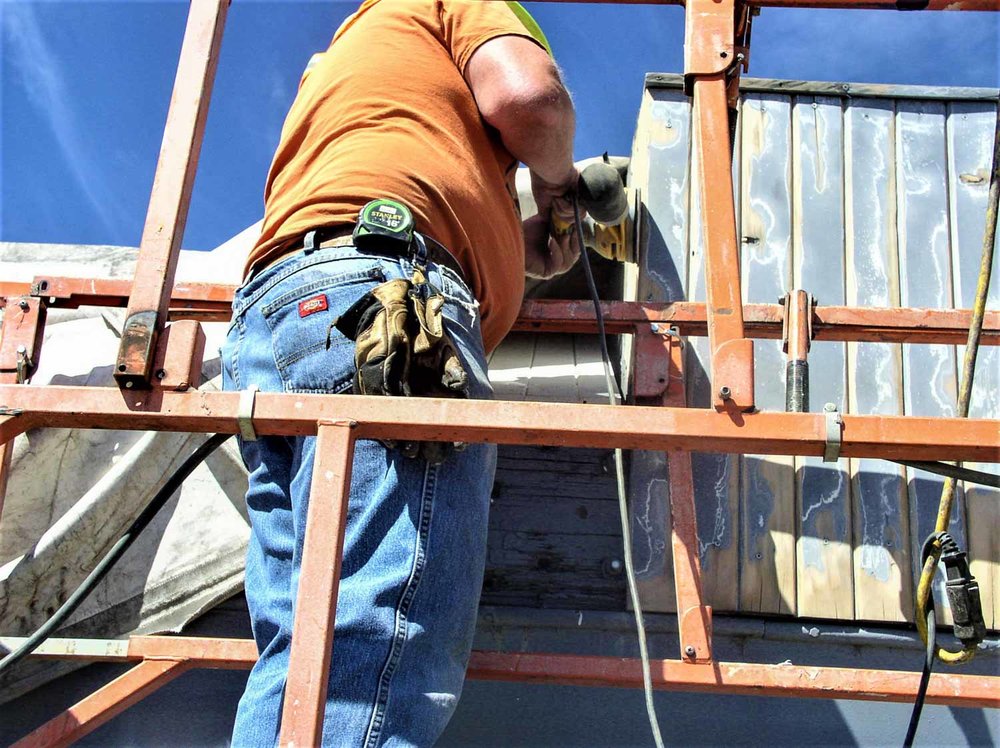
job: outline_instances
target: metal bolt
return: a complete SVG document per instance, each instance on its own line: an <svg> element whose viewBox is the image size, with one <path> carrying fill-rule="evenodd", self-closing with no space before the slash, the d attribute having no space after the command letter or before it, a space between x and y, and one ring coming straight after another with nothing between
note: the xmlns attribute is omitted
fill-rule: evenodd
<svg viewBox="0 0 1000 748"><path fill-rule="evenodd" d="M25 345L21 344L22 345L18 345L16 350L17 354L22 354L22 355L27 353L27 350Z"/></svg>
<svg viewBox="0 0 1000 748"><path fill-rule="evenodd" d="M650 328L651 326L651 331L654 333L658 333L660 328L658 323L651 323Z"/></svg>
<svg viewBox="0 0 1000 748"><path fill-rule="evenodd" d="M124 383L125 388L130 389L133 387L133 382L130 380Z"/></svg>
<svg viewBox="0 0 1000 748"><path fill-rule="evenodd" d="M612 571L616 572L620 572L622 568L622 561L618 559L612 559L610 563L610 567Z"/></svg>
<svg viewBox="0 0 1000 748"><path fill-rule="evenodd" d="M824 406L824 411L832 413L838 410L837 406L833 403L826 403Z"/></svg>
<svg viewBox="0 0 1000 748"><path fill-rule="evenodd" d="M26 312L29 310L30 306L28 301L22 298L19 302L19 307L22 311Z"/></svg>
<svg viewBox="0 0 1000 748"><path fill-rule="evenodd" d="M686 657L690 658L694 658L696 654L696 650L694 646L690 645L686 646L684 651Z"/></svg>
<svg viewBox="0 0 1000 748"><path fill-rule="evenodd" d="M732 395L731 389L727 386L722 386L719 391L719 396L722 400L727 401L731 399Z"/></svg>

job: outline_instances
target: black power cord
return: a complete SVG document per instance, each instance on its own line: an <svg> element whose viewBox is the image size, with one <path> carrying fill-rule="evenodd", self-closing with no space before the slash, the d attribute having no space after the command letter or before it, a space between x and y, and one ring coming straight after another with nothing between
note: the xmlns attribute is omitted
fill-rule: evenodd
<svg viewBox="0 0 1000 748"><path fill-rule="evenodd" d="M913 742L920 719L935 658L936 648L936 631L935 612L933 594L928 599L926 614L927 637L924 664L906 735L903 744L903 748L912 748ZM939 541L943 533L933 533L926 538L922 547L921 556L921 563L925 565L928 559L934 552L934 544Z"/></svg>
<svg viewBox="0 0 1000 748"><path fill-rule="evenodd" d="M943 563L946 577L945 589L952 614L954 633L965 648L974 650L986 637L986 626L983 616L979 586L969 568L967 556L960 548L954 538L948 532L936 531L929 535L922 546L921 559L924 574L932 574L939 561ZM934 661L937 657L936 627L933 594L928 594L925 613L926 655L921 678L903 748L910 748L916 732L925 698Z"/></svg>
<svg viewBox="0 0 1000 748"><path fill-rule="evenodd" d="M935 616L933 604L928 604L926 619L928 634L923 668L917 694L912 711L904 743L904 748L912 748L914 738L919 723L934 662L936 649L936 639Z"/></svg>
<svg viewBox="0 0 1000 748"><path fill-rule="evenodd" d="M192 453L168 479L133 523L100 560L91 572L56 612L31 635L21 646L7 654L0 662L0 675L8 670L38 647L59 628L87 597L121 557L191 473L213 452L232 435L226 434L214 434Z"/></svg>
<svg viewBox="0 0 1000 748"><path fill-rule="evenodd" d="M955 479L1000 489L1000 475L993 474L944 462L930 461L890 460L898 464Z"/></svg>
<svg viewBox="0 0 1000 748"><path fill-rule="evenodd" d="M653 739L656 748L663 748L663 742L656 715L645 629L632 558L631 536L626 503L623 449L615 448L614 455L616 480L624 553L626 577L636 623L637 640L639 646L646 708ZM624 396L620 385L614 374L607 343L605 326L599 297L585 246L578 196L574 193L572 197L576 233L589 292L594 306L607 385L609 403L614 406L616 394L620 403L624 404ZM615 180L609 180L613 186Z"/></svg>

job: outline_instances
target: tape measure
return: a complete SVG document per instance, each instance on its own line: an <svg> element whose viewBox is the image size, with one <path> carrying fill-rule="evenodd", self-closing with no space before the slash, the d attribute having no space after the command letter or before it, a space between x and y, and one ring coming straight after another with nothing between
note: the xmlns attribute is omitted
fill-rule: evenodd
<svg viewBox="0 0 1000 748"><path fill-rule="evenodd" d="M356 246L363 248L367 243L376 238L382 240L387 238L402 242L405 246L409 246L413 240L414 232L414 221L412 213L404 204L394 200L383 198L374 200L365 205L360 212L353 236Z"/></svg>

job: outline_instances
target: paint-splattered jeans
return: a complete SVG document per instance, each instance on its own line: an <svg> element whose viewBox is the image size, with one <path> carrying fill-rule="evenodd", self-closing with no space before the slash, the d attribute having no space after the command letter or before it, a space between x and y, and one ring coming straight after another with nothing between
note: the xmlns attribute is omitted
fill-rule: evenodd
<svg viewBox="0 0 1000 748"><path fill-rule="evenodd" d="M438 466L411 459L370 440L359 440L355 451L323 742L326 746L430 746L439 737L457 704L470 651L485 561L487 515L496 459L495 445L475 444ZM238 390L256 384L261 391L327 393L332 397L350 397L354 345L334 330L327 346L330 323L363 294L385 280L412 275L408 260L363 255L351 247L336 247L295 256L254 276L235 296L233 320L222 353L225 389ZM239 746L273 746L278 737L316 438L263 437L240 444L250 476L247 504L252 527L246 566L246 593L260 658L252 670L237 716L232 744ZM472 397L491 398L476 303L466 286L448 270L431 266L430 279L449 298L444 315L471 379Z"/></svg>

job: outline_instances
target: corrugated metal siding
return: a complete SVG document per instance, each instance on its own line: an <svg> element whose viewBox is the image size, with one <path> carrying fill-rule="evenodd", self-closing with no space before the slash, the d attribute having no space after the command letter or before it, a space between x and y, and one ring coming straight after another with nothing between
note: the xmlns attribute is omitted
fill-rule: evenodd
<svg viewBox="0 0 1000 748"><path fill-rule="evenodd" d="M979 265L997 92L923 89L750 80L744 83L733 172L745 302L773 302L793 286L807 289L821 305L971 307ZM843 460L835 467L812 458L694 455L694 466L701 555L708 597L716 609L829 618L896 621L911 618L920 544L933 526L942 479L877 460ZM645 300L705 299L696 169L691 168L691 110L677 76L649 76L633 150L632 185L641 192L648 224L630 297ZM951 346L815 342L810 353L812 411L829 402L854 413L954 415L962 350ZM666 466L653 455L636 455L633 467L633 528L638 538L636 566L646 570L642 583L652 610L673 609L669 558L656 561L645 548L668 548L666 526L652 526L641 518L666 512ZM951 532L968 546L993 628L1000 620L997 526L1000 522L1000 492L979 487L960 492ZM784 409L784 359L778 341L755 341L757 402L761 409ZM1000 417L1000 350L985 346L980 352L971 415ZM689 405L703 407L709 404L707 339L687 341ZM994 282L989 306L998 307L1000 284Z"/></svg>

